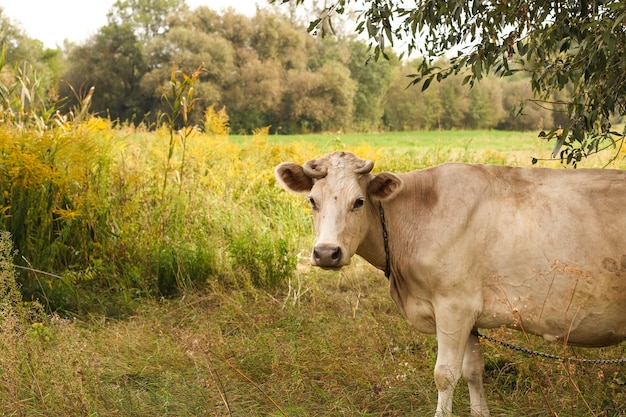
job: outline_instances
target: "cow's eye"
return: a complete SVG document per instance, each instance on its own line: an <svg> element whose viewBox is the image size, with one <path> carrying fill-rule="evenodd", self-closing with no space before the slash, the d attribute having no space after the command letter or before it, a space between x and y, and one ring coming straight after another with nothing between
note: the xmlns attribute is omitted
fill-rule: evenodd
<svg viewBox="0 0 626 417"><path fill-rule="evenodd" d="M318 208L314 198L309 196L309 201L311 206L313 210L317 210Z"/></svg>
<svg viewBox="0 0 626 417"><path fill-rule="evenodd" d="M360 208L364 205L365 199L361 197L354 202L353 209L355 210Z"/></svg>

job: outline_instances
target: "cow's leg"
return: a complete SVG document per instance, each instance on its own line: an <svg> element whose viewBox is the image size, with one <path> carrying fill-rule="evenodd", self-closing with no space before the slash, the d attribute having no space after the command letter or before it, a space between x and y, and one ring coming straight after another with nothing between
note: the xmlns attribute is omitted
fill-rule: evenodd
<svg viewBox="0 0 626 417"><path fill-rule="evenodd" d="M435 417L450 417L452 414L452 405L453 393L462 373L463 360L468 340L467 336L470 332L474 323L467 320L465 316L455 314L450 318L450 311L455 311L447 308L447 316L443 314L436 316L443 318L437 321L437 333L438 353L434 373L435 382L438 392L438 401Z"/></svg>
<svg viewBox="0 0 626 417"><path fill-rule="evenodd" d="M472 416L481 417L489 417L489 413L484 393L483 381L484 365L484 360L479 340L477 336L470 334L468 342L466 346L463 362L462 370L463 376L468 385L470 396Z"/></svg>

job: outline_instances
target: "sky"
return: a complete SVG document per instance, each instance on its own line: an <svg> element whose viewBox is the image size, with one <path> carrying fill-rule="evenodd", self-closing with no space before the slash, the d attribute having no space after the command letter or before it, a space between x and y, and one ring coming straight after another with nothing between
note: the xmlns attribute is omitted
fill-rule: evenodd
<svg viewBox="0 0 626 417"><path fill-rule="evenodd" d="M65 38L73 42L80 43L97 33L98 29L107 24L106 15L116 0L0 0L0 6L3 10L3 15L7 17L24 31L31 38L42 40L45 47L52 48L63 45ZM220 12L226 7L232 7L242 14L253 16L258 6L263 8L268 4L266 0L229 0L225 2L221 0L185 0L191 9L203 5Z"/></svg>

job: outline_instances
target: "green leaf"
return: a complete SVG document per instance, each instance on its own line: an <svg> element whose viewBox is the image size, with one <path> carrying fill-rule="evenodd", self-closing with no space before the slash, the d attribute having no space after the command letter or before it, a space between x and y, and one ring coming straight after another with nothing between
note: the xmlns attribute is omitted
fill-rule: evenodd
<svg viewBox="0 0 626 417"><path fill-rule="evenodd" d="M433 79L432 76L431 77L426 79L423 84L422 87L422 91L425 91L430 85Z"/></svg>
<svg viewBox="0 0 626 417"><path fill-rule="evenodd" d="M310 22L308 28L307 26L307 31L310 32L314 31L318 26L320 23L322 19L320 18L317 19Z"/></svg>

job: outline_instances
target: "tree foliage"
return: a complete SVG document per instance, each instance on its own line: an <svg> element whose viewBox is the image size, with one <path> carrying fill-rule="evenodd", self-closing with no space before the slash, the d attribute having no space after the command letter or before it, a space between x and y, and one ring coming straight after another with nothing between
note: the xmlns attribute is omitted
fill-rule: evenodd
<svg viewBox="0 0 626 417"><path fill-rule="evenodd" d="M365 48L350 39L316 39L282 15L269 11L260 11L252 18L228 10L221 14L202 6L194 10L176 9L178 2L173 2L166 20L145 40L146 29L127 13L128 3L141 4L140 0L117 3L109 18L109 23L85 44L71 51L65 78L68 86L80 86L82 91L93 85L100 94L100 99L94 99L93 110L120 120L146 121L152 125L166 108L161 99L173 66L188 74L202 64L202 70L194 86L199 102L190 118L195 124L203 120L204 110L209 107L227 108L233 133L250 132L260 127L271 126L273 130L292 133L328 130L350 129L353 124L357 82L352 78L367 59L362 53L352 57L351 48ZM390 65L398 65L394 63L372 63L368 68L372 90L360 92L360 99L380 104L385 94ZM359 122L365 127L380 127L380 111L361 116L370 120Z"/></svg>
<svg viewBox="0 0 626 417"><path fill-rule="evenodd" d="M454 74L463 74L465 83L473 85L491 73L503 77L522 72L530 74L530 84L535 100L543 102L545 106L564 106L567 115L562 126L555 126L544 134L548 139L555 139L554 155L574 164L582 158L607 146L621 145L625 132L614 131L611 126L613 119L626 115L626 3L620 0L561 1L531 0L417 0L411 4L390 0L376 0L365 2L354 0L339 0L323 12L323 16L331 16L333 12L344 13L351 5L362 10L359 19L358 30L368 36L377 56L388 53L387 43L396 46L400 41L409 53L417 53L425 58L414 77L414 83L422 83L422 89L428 88L434 80L440 81ZM445 55L452 57L446 66L436 65L436 59ZM571 94L564 102L554 98L567 88Z"/></svg>
<svg viewBox="0 0 626 417"><path fill-rule="evenodd" d="M32 65L41 93L63 98L62 114L80 107L88 94L92 112L125 123L144 123L152 128L162 124L160 116L169 110L162 97L168 89L173 68L189 75L202 65L194 86L195 105L189 115L190 124L202 125L206 108L226 109L232 133L250 133L261 127L270 126L271 132L294 133L347 130L354 131L450 129L552 129L566 124L567 105L561 105L560 112L551 114L545 101L530 101L532 76L529 71L519 71L512 77L502 78L489 74L469 90L463 84L474 81L461 71L441 76L441 83L430 83L429 78L437 78L436 71L422 76L429 89L406 88L412 74L421 74L426 65L443 71L456 61L448 58L400 60L388 49L387 60L373 60L367 43L339 25L331 25L339 34L325 37L311 35L295 16L288 17L269 9L260 9L250 18L231 9L219 13L206 7L190 10L182 0L117 0L110 11L107 24L81 45L66 43L63 50L42 50L41 42L29 39L9 22L2 21L7 63L0 77L5 86L13 85L19 72L12 71L12 64L27 61ZM568 87L549 96L550 101L568 102L572 88Z"/></svg>
<svg viewBox="0 0 626 417"><path fill-rule="evenodd" d="M58 80L61 71L60 58L60 51L51 49L44 48L43 43L38 40L29 38L21 28L18 23L12 21L4 15L2 7L0 7L0 48L2 49L4 56L3 64L7 64L8 68L18 65L23 65L27 62L34 70L42 72L45 68L46 72L45 76L52 82Z"/></svg>
<svg viewBox="0 0 626 417"><path fill-rule="evenodd" d="M129 25L140 40L145 42L159 35L166 33L168 29L167 21L169 14L182 11L185 5L184 0L117 0L108 14L109 25Z"/></svg>

